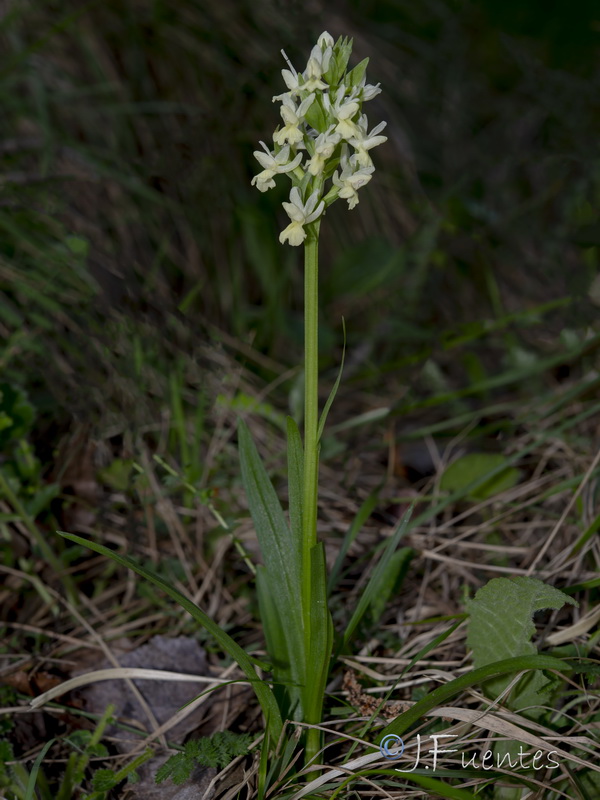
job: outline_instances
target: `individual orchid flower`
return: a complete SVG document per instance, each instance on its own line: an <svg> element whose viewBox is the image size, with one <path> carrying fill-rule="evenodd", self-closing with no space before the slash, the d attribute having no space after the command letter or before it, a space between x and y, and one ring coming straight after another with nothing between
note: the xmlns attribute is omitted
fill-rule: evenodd
<svg viewBox="0 0 600 800"><path fill-rule="evenodd" d="M272 153L264 142L260 142L265 152L258 151L254 151L253 155L264 169L257 175L252 178L251 185L256 185L260 192L264 192L276 185L274 179L275 175L292 171L299 165L302 159L302 154L298 153L293 160L290 160L290 146L286 145L277 153Z"/></svg>
<svg viewBox="0 0 600 800"><path fill-rule="evenodd" d="M333 176L332 181L335 186L339 188L339 197L348 200L348 206L351 210L358 204L359 200L357 190L370 181L374 170L373 166L360 167L356 155L354 155L348 160L343 158L340 163L342 167L341 175L336 170Z"/></svg>
<svg viewBox="0 0 600 800"><path fill-rule="evenodd" d="M290 69L281 69L281 73L289 92L274 96L273 95L272 102L281 101L286 97L293 97L300 94L301 90L305 88L301 82L303 80L303 76L296 71L284 50L280 50Z"/></svg>
<svg viewBox="0 0 600 800"><path fill-rule="evenodd" d="M276 144L283 145L287 142L291 145L295 145L303 140L303 134L299 127L302 122L304 117L315 98L315 94L311 93L298 106L289 95L285 95L282 100L280 111L281 116L285 124L283 128L274 133L273 139Z"/></svg>
<svg viewBox="0 0 600 800"><path fill-rule="evenodd" d="M355 122L352 121L352 117L359 111L360 104L354 92L347 98L345 98L346 87L342 84L338 89L333 104L328 94L323 96L323 101L326 112L333 116L337 120L336 131L343 139L349 139L356 136L359 132Z"/></svg>
<svg viewBox="0 0 600 800"><path fill-rule="evenodd" d="M366 76L365 74L356 88L359 90L360 96L363 102L369 101L379 94L381 93L380 82L375 85L370 84L366 84Z"/></svg>
<svg viewBox="0 0 600 800"><path fill-rule="evenodd" d="M333 52L332 47L328 46L323 51L318 43L313 48L310 55L306 69L303 75L305 81L302 85L302 89L309 91L319 90L323 91L329 88L327 84L322 79L322 75L327 72Z"/></svg>
<svg viewBox="0 0 600 800"><path fill-rule="evenodd" d="M314 142L314 153L308 164L307 170L311 175L316 176L323 172L326 162L330 158L341 139L340 134L334 132L333 124L327 131L318 135Z"/></svg>
<svg viewBox="0 0 600 800"><path fill-rule="evenodd" d="M282 244L287 240L291 246L299 246L303 242L307 235L304 229L304 225L314 222L322 213L324 209L324 202L319 200L319 191L315 190L309 197L305 204L303 203L300 191L298 187L293 187L290 192L290 202L285 202L282 204L291 221L289 225L281 232L279 239Z"/></svg>
<svg viewBox="0 0 600 800"><path fill-rule="evenodd" d="M368 125L367 116L363 114L360 119L357 125L359 131L359 135L349 139L349 144L355 148L355 153L359 165L365 167L373 165L368 151L374 147L387 141L387 137L378 134L385 128L387 123L384 121L380 123L368 134Z"/></svg>

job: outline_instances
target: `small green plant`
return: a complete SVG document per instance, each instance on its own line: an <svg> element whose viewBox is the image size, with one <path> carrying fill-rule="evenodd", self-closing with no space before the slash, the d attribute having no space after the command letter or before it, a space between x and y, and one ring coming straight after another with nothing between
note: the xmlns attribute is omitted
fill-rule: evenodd
<svg viewBox="0 0 600 800"><path fill-rule="evenodd" d="M21 387L7 383L0 383L0 499L5 500L13 513L0 515L0 540L12 541L8 526L16 519L20 520L27 529L39 553L63 581L70 600L77 604L78 596L72 577L64 574L65 568L59 557L54 551L36 521L40 515L48 512L52 501L60 494L59 484L44 482L42 465L29 438L36 414L35 408L30 402L25 391ZM7 553L7 563L11 563L13 557L10 547ZM27 568L26 563L20 565Z"/></svg>
<svg viewBox="0 0 600 800"><path fill-rule="evenodd" d="M191 740L186 743L182 752L170 757L167 761L156 773L156 782L161 783L170 778L174 784L180 784L188 780L193 770L198 766L224 768L235 758L247 754L252 738L249 734L236 734L230 731L222 731L211 736Z"/></svg>
<svg viewBox="0 0 600 800"><path fill-rule="evenodd" d="M93 731L83 730L76 731L63 741L72 749L63 772L57 786L52 787L49 777L42 771L41 767L44 757L57 740L52 739L46 743L38 755L30 770L19 760L15 759L12 746L8 741L0 740L0 789L5 800L31 800L35 797L41 800L70 800L77 795L84 800L106 800L108 791L132 775L137 767L150 758L152 751L147 751L118 772L110 770L96 770L92 776L93 791L87 795L81 792L92 759L103 758L107 755L107 749L101 741L107 726L112 722L114 706L109 705Z"/></svg>

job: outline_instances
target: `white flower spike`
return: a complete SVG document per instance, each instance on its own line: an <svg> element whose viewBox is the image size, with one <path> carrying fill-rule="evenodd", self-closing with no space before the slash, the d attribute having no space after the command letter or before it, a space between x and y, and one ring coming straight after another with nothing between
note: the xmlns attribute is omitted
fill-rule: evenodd
<svg viewBox="0 0 600 800"><path fill-rule="evenodd" d="M324 209L324 203L322 199L319 203L319 191L315 190L304 204L298 187L292 187L290 194L290 202L284 202L283 206L291 221L291 222L280 234L279 239L282 244L287 240L293 246L298 246L303 242L307 235L303 226L315 221L322 213Z"/></svg>
<svg viewBox="0 0 600 800"><path fill-rule="evenodd" d="M251 180L261 193L275 187L277 175L287 174L292 184L289 201L282 204L290 222L278 237L282 243L298 246L306 240L308 233L305 228L320 218L326 208L338 198L347 199L349 208L353 209L359 202L358 190L370 181L374 170L370 150L388 140L382 133L386 123L382 121L369 131L367 116L362 112L363 104L382 92L378 84L374 85L366 83L366 59L355 72L348 67L353 42L345 36L336 41L324 30L311 50L305 70L298 73L282 49L287 66L281 72L287 91L272 98L280 103L280 113L283 123L273 134L274 152L261 142L262 149L254 152L263 170Z"/></svg>

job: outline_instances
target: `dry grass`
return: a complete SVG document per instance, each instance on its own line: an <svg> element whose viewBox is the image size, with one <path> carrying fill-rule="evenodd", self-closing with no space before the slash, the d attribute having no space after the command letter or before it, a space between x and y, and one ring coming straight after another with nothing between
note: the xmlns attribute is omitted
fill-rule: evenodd
<svg viewBox="0 0 600 800"><path fill-rule="evenodd" d="M328 688L330 710L322 724L327 733L322 770L331 794L342 781L364 769L380 770L391 766L376 753L378 721L370 720L374 703L392 694L384 707L393 713L411 704L417 695L470 670L465 624L405 671L413 658L464 613L464 599L491 578L504 575L534 575L562 588L596 580L600 557L597 535L577 546L597 514L598 481L597 420L590 403L565 402L553 417L544 403L516 407L510 423L515 433L498 449L509 457L519 455L520 482L508 491L479 503L464 499L449 505L439 487L440 471L470 445L469 430L459 431L444 444L424 437L436 472L409 486L398 464L401 442L381 425L348 433L343 453L326 461L321 472L320 529L331 564L354 514L372 489L380 485L380 504L350 549L332 604L339 625L355 605L379 546L390 535L408 501L417 499L414 522L405 541L416 552L403 586L373 630L364 630L360 649L339 659ZM169 420L164 427L145 431L136 443L111 435L111 456L134 456L142 476L124 492L97 485L98 506L84 519L69 511L77 530L163 570L178 588L247 646L260 655L262 642L251 597L251 573L244 555L257 553L239 482L227 480L207 501L184 505L182 491L170 488L155 455L168 459ZM91 671L101 658L118 668L121 653L150 641L157 634L203 638L176 608L166 606L134 576L81 551L70 569L80 588L80 606L67 604L33 558L26 569L0 566L4 578L0 601L5 622L3 682L33 696L49 689L72 673ZM543 797L584 768L593 769L599 694L578 678L571 679L572 693L551 716L561 731L527 720L472 688L450 706L432 711L419 730L440 716L465 752L488 748L492 740L515 739L530 751L553 749L560 753L560 771L535 775L524 798ZM222 482L224 467L235 471L235 415L233 397L241 392L260 401L277 401L277 382L257 393L255 378L220 349L205 355L211 366L213 396L221 394L208 416L202 448L205 486ZM207 709L196 729L205 734L224 725L261 732L256 708L218 688L224 680L240 677L206 641L210 673L203 678L216 690L181 713ZM597 659L593 633L598 617L592 591L578 591L579 608L544 614L538 621L538 647L570 645ZM68 694L55 708L33 709L22 701L2 711L15 716L20 734L31 742L23 757L32 757L40 746L31 735L32 725L49 732L68 728L73 714ZM238 761L213 781L214 797L254 797L257 761ZM376 772L348 784L362 797L427 797L429 791ZM253 432L275 476L282 470L281 434L274 425L251 413ZM181 714L171 720L135 723L145 729L144 738L127 757L151 742L159 751ZM297 774L282 775L275 797L299 796ZM343 670L350 670L359 689L353 693L342 685ZM475 788L485 779L466 777L462 788ZM139 696L128 672L121 679ZM218 526L215 514L225 518L230 530ZM444 768L456 766L456 758L449 758ZM579 797L574 787L563 796ZM424 752L422 765L432 763ZM348 761L348 746L356 745ZM567 399L571 386L561 389ZM558 392L551 404L560 405Z"/></svg>

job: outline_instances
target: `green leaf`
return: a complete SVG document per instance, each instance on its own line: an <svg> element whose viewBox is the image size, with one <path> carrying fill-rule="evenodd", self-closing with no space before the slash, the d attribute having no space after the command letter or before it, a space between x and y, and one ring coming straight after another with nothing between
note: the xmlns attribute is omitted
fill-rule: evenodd
<svg viewBox="0 0 600 800"><path fill-rule="evenodd" d="M544 669L549 670L570 671L571 667L564 661L546 655L534 655L512 658L495 662L467 673L435 689L396 718L379 733L379 741L388 734L396 734L400 736L432 709L447 702L450 698L475 685L481 684L498 677L512 674L526 670Z"/></svg>
<svg viewBox="0 0 600 800"><path fill-rule="evenodd" d="M288 467L288 478L289 512L292 535L300 542L302 535L303 476L303 449L301 437L296 422L289 416L287 422L287 437L288 449L287 453Z"/></svg>
<svg viewBox="0 0 600 800"><path fill-rule="evenodd" d="M360 83L364 76L370 59L367 57L346 74L345 81L346 86L351 89L355 87Z"/></svg>
<svg viewBox="0 0 600 800"><path fill-rule="evenodd" d="M252 661L245 651L201 609L164 579L141 566L130 557L116 553L96 542L71 534L59 531L60 536L110 558L121 565L132 570L162 590L183 608L200 624L207 629L224 650L235 660L250 681L267 721L267 728L273 740L277 742L282 730L282 719L273 692L266 684L257 678L256 672Z"/></svg>
<svg viewBox="0 0 600 800"><path fill-rule="evenodd" d="M195 762L184 753L179 753L170 757L157 771L155 775L155 782L158 784L170 779L175 785L180 785L189 779L193 770L196 766Z"/></svg>
<svg viewBox="0 0 600 800"><path fill-rule="evenodd" d="M330 595L337 583L338 577L342 567L343 561L351 545L367 520L375 508L379 500L379 496L376 492L372 492L365 500L357 513L350 526L339 549L337 557L328 579L328 592Z"/></svg>
<svg viewBox="0 0 600 800"><path fill-rule="evenodd" d="M409 774L405 776L407 780L414 783L423 788L428 790L429 796L437 796L445 798L449 800L476 800L476 796L470 792L460 788L447 784L440 780L425 775Z"/></svg>
<svg viewBox="0 0 600 800"><path fill-rule="evenodd" d="M305 703L306 709L306 721L316 723L321 722L323 700L328 676L333 644L333 625L327 601L327 580L324 544L320 542L311 549L311 636L310 649L306 671Z"/></svg>
<svg viewBox="0 0 600 800"><path fill-rule="evenodd" d="M375 599L387 568L387 564L392 555L396 551L399 541L406 532L412 512L411 507L403 516L395 532L390 538L368 583L345 630L343 638L343 646L347 645L360 621Z"/></svg>
<svg viewBox="0 0 600 800"><path fill-rule="evenodd" d="M331 83L338 83L338 82L345 71L352 52L353 40L347 37L339 37L334 46L334 53L336 68L336 80Z"/></svg>
<svg viewBox="0 0 600 800"><path fill-rule="evenodd" d="M270 668L273 673L273 691L282 715L286 719L301 719L303 714L302 695L302 685L304 681L304 664L291 656L285 623L280 614L280 610L274 601L269 586L268 574L265 568L259 564L256 574L256 584L259 609L268 652L272 660Z"/></svg>
<svg viewBox="0 0 600 800"><path fill-rule="evenodd" d="M169 778L176 784L182 784L189 778L194 768L198 765L223 769L235 758L247 754L253 737L249 734L238 734L228 730L218 732L209 737L191 740L186 743L182 752L170 757L167 761L156 773L155 782L160 783Z"/></svg>
<svg viewBox="0 0 600 800"><path fill-rule="evenodd" d="M35 790L39 771L44 758L49 749L51 748L55 741L54 738L46 743L38 755L32 767L29 777L24 797L24 800L34 800L35 796Z"/></svg>
<svg viewBox="0 0 600 800"><path fill-rule="evenodd" d="M480 589L473 600L466 604L470 616L467 643L473 650L474 665L478 667L510 657L535 654L538 648L530 641L536 630L532 619L534 613L543 609L560 609L567 603L578 605L574 600L562 592L536 579L525 577L518 577L513 579L503 578L493 579ZM511 708L518 710L531 706L539 706L549 699L550 692L547 680L541 672L534 672L512 690L508 703ZM509 678L499 678L488 683L485 688L487 695L496 697L508 686Z"/></svg>
<svg viewBox="0 0 600 800"><path fill-rule="evenodd" d="M242 478L265 565L269 572L280 577L280 587L282 596L274 599L285 602L286 598L296 598L300 596L301 580L301 542L293 537L284 515L277 495L262 463L247 427L241 419L238 425L238 437Z"/></svg>
<svg viewBox="0 0 600 800"><path fill-rule="evenodd" d="M102 792L108 792L117 785L121 781L118 777L116 772L110 769L96 769L92 777L92 786L95 791Z"/></svg>
<svg viewBox="0 0 600 800"><path fill-rule="evenodd" d="M342 316L343 336L343 348L340 366L336 380L327 400L321 415L319 422L317 434L317 440L320 442L328 414L335 397L341 381L343 371L346 347L346 331L344 318Z"/></svg>
<svg viewBox="0 0 600 800"><path fill-rule="evenodd" d="M513 487L518 481L520 477L520 471L508 464L504 456L500 454L478 453L470 453L453 462L443 473L440 483L440 488L445 491L454 492L463 490L471 497L478 500L484 500ZM489 474L489 480L482 482L482 477Z"/></svg>
<svg viewBox="0 0 600 800"><path fill-rule="evenodd" d="M265 567L261 579L262 608L267 610L267 624L277 614L281 622L275 635L269 635L268 639L274 647L281 641L279 631L281 627L287 646L269 654L274 663L282 665L287 662L289 673L279 672L290 684L301 682L305 663L304 638L300 599L302 595L301 575L302 539L291 530L286 521L277 496L256 449L246 425L241 419L238 426L238 437L242 478ZM297 479L299 453L295 453L293 469ZM299 498L295 498L294 518L297 523Z"/></svg>
<svg viewBox="0 0 600 800"><path fill-rule="evenodd" d="M376 623L383 613L391 597L399 592L401 586L411 560L414 554L413 548L408 547L404 547L391 554L389 560L385 563L379 580L378 591L371 600L369 611L370 625Z"/></svg>
<svg viewBox="0 0 600 800"><path fill-rule="evenodd" d="M328 116L323 108L319 92L314 99L305 116L307 123L313 128L319 132L325 132L329 126L328 125Z"/></svg>

